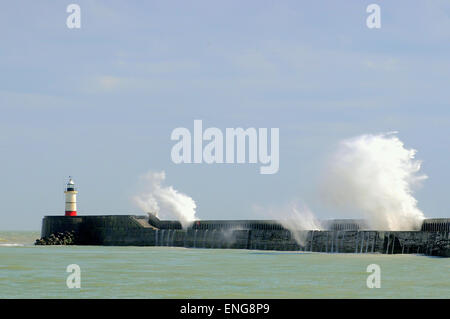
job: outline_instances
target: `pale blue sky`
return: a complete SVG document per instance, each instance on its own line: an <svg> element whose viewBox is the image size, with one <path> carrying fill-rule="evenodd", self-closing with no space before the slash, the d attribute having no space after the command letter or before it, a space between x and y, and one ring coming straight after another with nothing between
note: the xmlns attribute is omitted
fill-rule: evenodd
<svg viewBox="0 0 450 319"><path fill-rule="evenodd" d="M203 219L259 218L252 210L252 205L267 206L284 205L293 199L302 199L321 218L333 217L332 209L323 206L316 190L323 164L339 140L361 134L398 130L407 147L418 149L417 158L423 160L423 171L430 177L416 194L421 208L428 217L449 217L448 192L450 188L450 3L445 1L124 1L9 1L1 4L0 17L0 229L40 229L41 218L47 214L64 214L63 181L72 174L79 186L79 212L87 214L141 213L129 198L136 192L138 176L150 170L167 172L167 184L193 197L198 206L198 216ZM204 127L280 127L280 171L274 175L259 175L259 165L174 165L170 159L170 132L178 126L192 128L194 119L202 119ZM366 28L366 6L371 3L381 4L382 29ZM81 29L67 29L66 5L77 2L81 7Z"/></svg>

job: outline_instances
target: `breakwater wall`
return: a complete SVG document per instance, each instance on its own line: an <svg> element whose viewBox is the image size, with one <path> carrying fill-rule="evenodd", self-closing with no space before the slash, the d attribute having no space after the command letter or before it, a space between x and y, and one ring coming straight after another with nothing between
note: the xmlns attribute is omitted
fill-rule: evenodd
<svg viewBox="0 0 450 319"><path fill-rule="evenodd" d="M336 253L422 254L433 256L450 256L450 232L448 231L449 219L435 219L425 226L431 230L405 231L379 231L363 229L364 223L358 220L346 220L328 221L328 230L297 231L293 232L286 229L278 222L269 220L213 221L201 221L194 223L189 229L182 229L180 223L176 221L163 221L151 216L117 215L107 215L103 216L46 216L43 220L41 236L46 237L59 232L75 231L77 245L144 246L168 246L192 248L222 248L297 251Z"/></svg>

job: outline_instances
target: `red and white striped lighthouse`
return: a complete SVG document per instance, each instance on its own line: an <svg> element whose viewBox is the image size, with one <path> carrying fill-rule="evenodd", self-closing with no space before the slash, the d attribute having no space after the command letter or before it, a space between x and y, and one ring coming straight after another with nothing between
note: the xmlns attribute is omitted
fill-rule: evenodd
<svg viewBox="0 0 450 319"><path fill-rule="evenodd" d="M64 192L65 194L65 216L76 216L77 214L76 199L76 195L78 192L75 187L75 185L72 178L70 177Z"/></svg>

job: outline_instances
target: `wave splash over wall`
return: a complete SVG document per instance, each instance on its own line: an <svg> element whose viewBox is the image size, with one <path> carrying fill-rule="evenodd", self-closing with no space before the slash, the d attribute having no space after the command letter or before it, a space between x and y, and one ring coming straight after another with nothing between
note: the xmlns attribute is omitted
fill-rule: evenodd
<svg viewBox="0 0 450 319"><path fill-rule="evenodd" d="M321 224L312 211L306 206L299 207L298 205L292 204L290 209L281 214L279 221L282 226L290 231L294 238L297 243L303 247L306 243L307 235L309 230L322 230Z"/></svg>
<svg viewBox="0 0 450 319"><path fill-rule="evenodd" d="M417 206L417 201L413 195L413 188L419 185L427 176L419 173L421 166L421 161L415 159L416 150L405 148L403 143L394 133L373 135L369 134L345 140L341 142L337 151L333 156L324 181L325 199L330 203L338 207L358 212L366 219L372 229L389 230L415 230L419 228L424 217L423 213Z"/></svg>
<svg viewBox="0 0 450 319"><path fill-rule="evenodd" d="M189 227L193 221L197 220L196 215L196 203L191 197L176 190L171 186L163 186L166 176L164 171L158 172L149 171L149 172L140 177L144 190L142 193L133 197L133 201L144 211L154 213L158 218L167 219L175 218L175 219L179 220L183 228Z"/></svg>
<svg viewBox="0 0 450 319"><path fill-rule="evenodd" d="M254 212L261 216L265 216L275 220L291 233L296 242L303 247L306 243L308 232L311 230L322 230L323 228L320 221L316 217L314 213L307 206L301 202L294 201L280 208L279 206L275 207L267 208L256 205L253 206Z"/></svg>

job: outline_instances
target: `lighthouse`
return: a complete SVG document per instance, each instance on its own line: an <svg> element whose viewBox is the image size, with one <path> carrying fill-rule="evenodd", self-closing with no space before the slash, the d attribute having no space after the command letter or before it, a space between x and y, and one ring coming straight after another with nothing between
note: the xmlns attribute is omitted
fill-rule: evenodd
<svg viewBox="0 0 450 319"><path fill-rule="evenodd" d="M65 194L65 216L76 216L77 214L76 199L76 195L78 192L75 187L75 185L72 178L70 176L64 192Z"/></svg>

